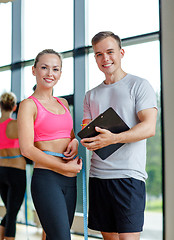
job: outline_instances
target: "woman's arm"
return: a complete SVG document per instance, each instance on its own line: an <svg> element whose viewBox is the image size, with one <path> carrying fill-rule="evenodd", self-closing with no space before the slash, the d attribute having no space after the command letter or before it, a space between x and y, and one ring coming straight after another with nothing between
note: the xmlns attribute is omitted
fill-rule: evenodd
<svg viewBox="0 0 174 240"><path fill-rule="evenodd" d="M81 164L78 164L78 159L76 159L72 161L68 161L67 163L63 161L57 161L57 158L53 156L48 155L36 147L34 145L34 121L37 113L37 109L35 105L31 99L26 99L20 103L17 120L18 126L18 134L20 147L22 155L43 166L59 173L64 174L68 172L72 173L76 173L80 172L81 168Z"/></svg>

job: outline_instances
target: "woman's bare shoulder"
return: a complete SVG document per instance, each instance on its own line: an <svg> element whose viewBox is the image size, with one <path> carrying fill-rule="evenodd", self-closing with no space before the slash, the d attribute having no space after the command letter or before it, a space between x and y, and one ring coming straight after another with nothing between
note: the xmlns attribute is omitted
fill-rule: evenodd
<svg viewBox="0 0 174 240"><path fill-rule="evenodd" d="M35 105L33 100L30 98L26 98L28 99L25 99L20 102L20 106L22 105L26 106L24 105Z"/></svg>
<svg viewBox="0 0 174 240"><path fill-rule="evenodd" d="M19 105L19 112L23 111L28 112L33 111L31 112L36 111L37 107L36 109L36 105L35 102L31 99L27 98L27 99L22 100Z"/></svg>
<svg viewBox="0 0 174 240"><path fill-rule="evenodd" d="M64 98L59 98L60 101L69 109L68 101Z"/></svg>

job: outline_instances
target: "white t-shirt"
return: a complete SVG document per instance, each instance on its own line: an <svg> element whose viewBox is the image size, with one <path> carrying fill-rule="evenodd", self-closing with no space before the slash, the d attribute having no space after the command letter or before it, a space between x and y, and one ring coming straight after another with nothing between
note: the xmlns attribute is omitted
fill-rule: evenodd
<svg viewBox="0 0 174 240"><path fill-rule="evenodd" d="M110 107L114 109L130 128L138 124L139 120L137 116L137 113L142 110L150 108L157 108L156 96L154 91L152 87L148 81L139 77L129 74L127 74L124 78L117 82L113 84L107 85L103 82L99 85L86 93L84 101L84 114L83 119L93 119ZM102 160L94 151L92 155L90 171L90 177L95 177L103 179L126 178L132 177L140 180L145 181L147 177L147 174L145 170L146 164L146 140L142 140L137 142L125 144L106 159Z"/></svg>

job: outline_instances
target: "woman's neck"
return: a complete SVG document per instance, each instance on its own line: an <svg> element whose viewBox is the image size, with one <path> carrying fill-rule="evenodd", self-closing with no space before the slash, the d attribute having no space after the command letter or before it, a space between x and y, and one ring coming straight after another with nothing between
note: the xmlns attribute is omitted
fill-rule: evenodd
<svg viewBox="0 0 174 240"><path fill-rule="evenodd" d="M3 111L2 109L1 114L1 119L0 117L1 122L2 122L10 118L11 118L12 112L7 111Z"/></svg>
<svg viewBox="0 0 174 240"><path fill-rule="evenodd" d="M40 100L51 100L53 98L52 91L53 90L49 91L51 90L47 91L41 91L40 89L40 91L36 89L33 95L35 97L39 99Z"/></svg>

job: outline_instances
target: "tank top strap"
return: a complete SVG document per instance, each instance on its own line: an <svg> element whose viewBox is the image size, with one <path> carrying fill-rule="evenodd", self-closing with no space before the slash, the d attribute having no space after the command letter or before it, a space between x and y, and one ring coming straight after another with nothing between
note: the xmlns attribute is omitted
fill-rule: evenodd
<svg viewBox="0 0 174 240"><path fill-rule="evenodd" d="M38 99L33 96L29 96L31 97L27 97L33 100L36 104L37 105L43 106L42 105L41 103L40 103Z"/></svg>
<svg viewBox="0 0 174 240"><path fill-rule="evenodd" d="M69 112L69 110L67 108L58 97L54 97L63 107L65 110Z"/></svg>
<svg viewBox="0 0 174 240"><path fill-rule="evenodd" d="M3 122L0 123L2 125L7 126L7 125L12 119L13 118L9 118Z"/></svg>

